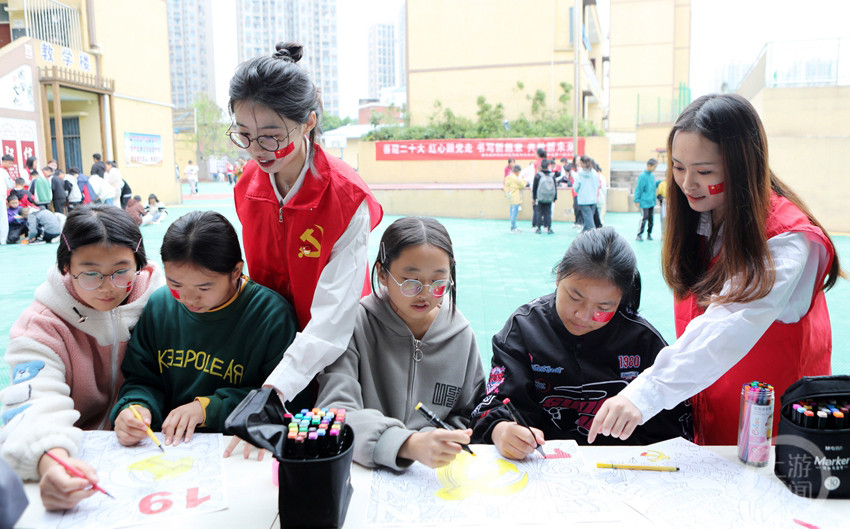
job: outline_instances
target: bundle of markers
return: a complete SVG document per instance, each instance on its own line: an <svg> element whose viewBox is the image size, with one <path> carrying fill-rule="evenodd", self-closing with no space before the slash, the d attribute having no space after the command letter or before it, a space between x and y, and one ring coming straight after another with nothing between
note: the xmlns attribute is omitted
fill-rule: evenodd
<svg viewBox="0 0 850 529"><path fill-rule="evenodd" d="M284 458L298 460L317 459L331 457L340 454L345 438L345 409L327 408L313 408L312 410L302 409L300 413L294 414L288 413L284 414L284 426L288 427L288 432L284 448Z"/></svg>
<svg viewBox="0 0 850 529"><path fill-rule="evenodd" d="M753 381L742 386L741 395L741 406L739 420L738 443L738 454L741 461L751 465L764 466L768 463L771 443L773 419L774 399L774 389L772 385L757 381Z"/></svg>
<svg viewBox="0 0 850 529"><path fill-rule="evenodd" d="M826 429L844 429L848 423L844 421L850 410L850 404L847 400L831 399L806 399L793 404L786 414L794 423L802 427L821 430Z"/></svg>

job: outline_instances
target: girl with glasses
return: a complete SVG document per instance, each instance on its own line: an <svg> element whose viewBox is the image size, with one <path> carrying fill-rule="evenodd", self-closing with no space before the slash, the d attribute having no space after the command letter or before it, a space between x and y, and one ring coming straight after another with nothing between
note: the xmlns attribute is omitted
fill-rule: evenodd
<svg viewBox="0 0 850 529"><path fill-rule="evenodd" d="M131 332L152 292L163 284L162 274L146 257L140 229L126 212L114 206L92 205L74 209L69 215L60 236L56 265L48 271L47 280L36 291L34 300L12 327L5 361L11 365L11 385L0 392L2 427L0 431L0 454L24 480L40 480L41 495L45 509L68 509L95 493L87 480L73 476L43 452L48 451L64 459L94 481L98 480L95 471L84 462L73 458L79 447L82 430L109 428L109 414L123 380L119 369Z"/></svg>
<svg viewBox="0 0 850 529"><path fill-rule="evenodd" d="M297 326L291 305L279 294L256 283L243 274L242 252L236 232L225 216L213 211L193 211L170 224L160 249L167 284L152 295L136 327L121 368L126 379L110 416L120 443L128 447L148 439L148 426L164 433L166 446L190 440L195 431L223 432L226 418L252 389L259 388L280 360L295 336ZM135 404L143 420L135 417L130 404ZM250 445L246 445L246 457L250 452ZM301 402L292 406L299 409Z"/></svg>
<svg viewBox="0 0 850 529"><path fill-rule="evenodd" d="M355 431L354 460L367 467L385 467L402 471L416 460L432 468L448 464L470 440L469 415L483 393L484 375L474 333L468 322L456 308L456 273L451 240L443 225L430 217L406 217L394 221L383 234L379 254L372 271L373 293L360 301L354 333L345 353L320 376L318 406L346 408L348 422ZM420 401L454 430L433 429L423 415L414 410Z"/></svg>
<svg viewBox="0 0 850 529"><path fill-rule="evenodd" d="M291 400L308 385L318 372L342 355L351 337L359 298L369 293L367 248L370 231L381 221L382 210L364 182L354 170L336 157L326 155L320 145L322 106L317 88L309 76L298 64L303 52L301 45L281 42L273 55L253 58L240 65L231 81L229 108L233 121L228 133L232 141L251 157L234 190L236 210L242 225L246 263L254 280L284 296L296 310L300 332L276 370L269 376L264 385L275 388L282 400Z"/></svg>
<svg viewBox="0 0 850 529"><path fill-rule="evenodd" d="M666 344L657 330L638 314L641 285L635 254L627 241L609 226L584 232L575 239L558 265L555 292L536 299L518 308L493 340L493 352L487 394L472 415L474 427L473 442L492 442L505 457L522 460L547 439L572 439L581 444L587 444L587 435L594 416L605 400L619 393L641 372L652 365L657 354ZM638 429L630 442L637 444L648 444L679 436L692 439L690 406L679 404ZM530 428L519 425L502 401L508 397Z"/></svg>

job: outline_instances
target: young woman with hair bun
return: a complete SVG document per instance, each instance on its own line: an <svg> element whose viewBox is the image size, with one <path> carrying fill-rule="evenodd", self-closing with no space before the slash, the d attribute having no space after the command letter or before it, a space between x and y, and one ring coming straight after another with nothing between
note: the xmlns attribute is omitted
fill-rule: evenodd
<svg viewBox="0 0 850 529"><path fill-rule="evenodd" d="M319 371L337 359L345 350L353 330L359 299L369 293L367 245L370 231L382 220L382 209L359 175L341 160L326 154L320 145L322 108L319 91L305 70L298 65L303 53L302 45L280 42L272 55L253 58L239 65L231 81L229 106L232 122L227 132L232 141L251 157L235 188L235 205L242 227L246 261L253 279L283 295L295 308L301 330L282 361L266 381L266 386L275 388L282 399L291 400L306 387Z"/></svg>

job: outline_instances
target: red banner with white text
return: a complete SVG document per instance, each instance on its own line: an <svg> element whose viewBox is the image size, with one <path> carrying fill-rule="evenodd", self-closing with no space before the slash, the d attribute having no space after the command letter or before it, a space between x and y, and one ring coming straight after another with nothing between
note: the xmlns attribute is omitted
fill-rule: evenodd
<svg viewBox="0 0 850 529"><path fill-rule="evenodd" d="M585 151L585 138L578 138L578 150L576 151L572 138L489 138L485 139L400 140L396 141L376 141L376 161L439 160L469 160L514 158L519 159L536 159L538 147L544 149L549 157L558 160L563 157L570 159L574 156L582 156Z"/></svg>

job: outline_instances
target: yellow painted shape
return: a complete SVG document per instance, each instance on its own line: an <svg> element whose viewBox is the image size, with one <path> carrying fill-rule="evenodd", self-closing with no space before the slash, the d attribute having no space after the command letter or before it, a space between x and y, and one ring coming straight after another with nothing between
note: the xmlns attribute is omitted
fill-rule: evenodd
<svg viewBox="0 0 850 529"><path fill-rule="evenodd" d="M465 452L461 452L452 463L437 470L437 477L443 488L439 489L435 494L440 498L446 500L461 500L476 494L492 496L505 496L515 494L524 489L528 482L528 473L519 471L516 465L502 459L497 459L490 461L482 461Z"/></svg>
<svg viewBox="0 0 850 529"><path fill-rule="evenodd" d="M656 462L665 460L669 460L670 458L662 452L655 450L649 450L642 453L641 455L646 457L650 462Z"/></svg>
<svg viewBox="0 0 850 529"><path fill-rule="evenodd" d="M127 467L131 470L150 473L155 481L162 481L176 478L192 469L194 459L188 456L175 460L171 460L165 459L165 455L160 454L137 462Z"/></svg>

